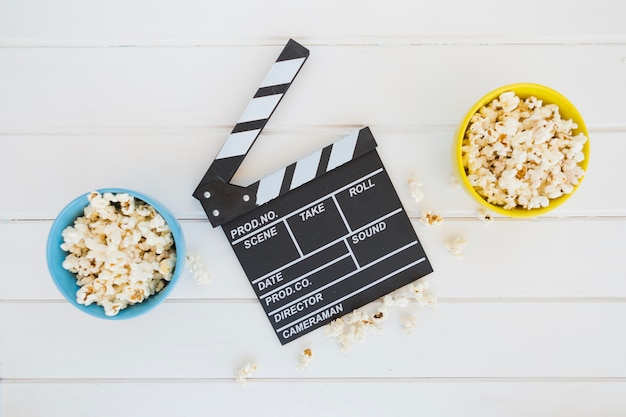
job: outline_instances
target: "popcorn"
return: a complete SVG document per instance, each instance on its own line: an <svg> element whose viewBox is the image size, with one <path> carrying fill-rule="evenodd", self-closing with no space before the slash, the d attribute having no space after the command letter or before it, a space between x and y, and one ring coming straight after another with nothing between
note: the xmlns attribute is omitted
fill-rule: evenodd
<svg viewBox="0 0 626 417"><path fill-rule="evenodd" d="M407 295L403 292L398 292L393 295L393 299L394 305L395 305L402 308L407 307L409 303L409 299Z"/></svg>
<svg viewBox="0 0 626 417"><path fill-rule="evenodd" d="M419 300L423 299L426 291L430 286L430 282L423 278L414 283L408 285L408 292L412 295L414 299Z"/></svg>
<svg viewBox="0 0 626 417"><path fill-rule="evenodd" d="M400 322L403 329L406 333L411 334L414 332L416 326L417 318L416 316L410 315L405 315L401 317Z"/></svg>
<svg viewBox="0 0 626 417"><path fill-rule="evenodd" d="M421 215L420 222L423 224L430 226L436 226L442 223L443 222L443 218L441 216L434 213L430 210L422 210Z"/></svg>
<svg viewBox="0 0 626 417"><path fill-rule="evenodd" d="M387 319L387 313L386 309L383 305L375 313L371 315L362 310L355 310L351 313L347 314L344 318L335 319L325 326L325 333L327 337L335 337L339 341L341 352L350 352L353 343L359 343L364 341L365 337L368 332L380 333L380 328L376 325Z"/></svg>
<svg viewBox="0 0 626 417"><path fill-rule="evenodd" d="M421 180L418 176L414 175L407 179L407 181L409 188L409 193L411 197L417 204L422 200L424 196L421 188L423 184Z"/></svg>
<svg viewBox="0 0 626 417"><path fill-rule="evenodd" d="M383 305L388 308L393 306L395 305L395 301L393 295L389 294L388 294L384 296L382 300Z"/></svg>
<svg viewBox="0 0 626 417"><path fill-rule="evenodd" d="M236 371L235 378L236 382L240 384L243 387L247 385L247 379L251 377L257 370L257 364L255 363L249 362L241 368Z"/></svg>
<svg viewBox="0 0 626 417"><path fill-rule="evenodd" d="M361 322L365 322L369 320L369 314L364 311L354 310L353 312L347 315L346 314L346 319L347 323L352 324Z"/></svg>
<svg viewBox="0 0 626 417"><path fill-rule="evenodd" d="M583 146L588 140L584 134L573 135L572 131L578 127L572 120L563 120L556 105L546 104L534 97L523 100L510 91L502 94L471 117L462 146L463 163L470 183L480 195L490 203L511 209L519 206L528 209L548 207L550 200L572 192L585 173L578 163L584 160Z"/></svg>
<svg viewBox="0 0 626 417"><path fill-rule="evenodd" d="M450 188L454 189L458 189L460 186L459 180L456 174L451 174L449 180L449 184Z"/></svg>
<svg viewBox="0 0 626 417"><path fill-rule="evenodd" d="M186 263L187 268L192 274L193 279L199 284L204 285L210 284L211 280L209 275L204 266L199 256L191 254L186 257L187 262Z"/></svg>
<svg viewBox="0 0 626 417"><path fill-rule="evenodd" d="M300 355L299 359L299 363L297 367L297 370L301 371L309 367L313 360L312 350L307 348Z"/></svg>
<svg viewBox="0 0 626 417"><path fill-rule="evenodd" d="M435 295L431 294L425 294L419 301L418 299L418 304L422 307L427 306L433 309L433 310L437 310L438 308L438 299Z"/></svg>
<svg viewBox="0 0 626 417"><path fill-rule="evenodd" d="M345 325L343 318L339 318L332 321L324 327L324 332L327 337L338 337L343 333Z"/></svg>
<svg viewBox="0 0 626 417"><path fill-rule="evenodd" d="M371 305L365 306L331 322L324 327L325 336L336 338L343 353L351 351L353 344L365 342L367 333L382 334L382 323L389 320L391 307L407 308L411 301L416 301L421 308L425 306L437 309L437 297L428 292L430 284L426 279L422 278L379 299L374 313L368 313L366 309L371 308ZM400 323L407 333L412 333L417 318L411 314L400 317Z"/></svg>
<svg viewBox="0 0 626 417"><path fill-rule="evenodd" d="M338 336L338 340L340 344L340 348L342 352L350 352L353 343L361 343L365 341L365 337L368 331L377 329L376 328L371 321L359 321L347 327L346 331Z"/></svg>
<svg viewBox="0 0 626 417"><path fill-rule="evenodd" d="M486 223L492 223L493 221L493 215L486 210L484 209L479 209L476 213L478 219Z"/></svg>
<svg viewBox="0 0 626 417"><path fill-rule="evenodd" d="M382 322L386 320L388 316L388 312L386 306L382 306L378 308L377 312L372 315L370 319L370 321L374 324L382 323Z"/></svg>
<svg viewBox="0 0 626 417"><path fill-rule="evenodd" d="M428 306L436 310L438 301L436 296L427 291L430 286L430 282L423 278L413 284L409 284L408 289L409 294L416 300L421 307Z"/></svg>
<svg viewBox="0 0 626 417"><path fill-rule="evenodd" d="M453 239L446 241L445 244L446 249L459 259L463 259L463 248L468 244L468 240L461 237L457 237Z"/></svg>
<svg viewBox="0 0 626 417"><path fill-rule="evenodd" d="M59 246L68 253L62 264L63 268L75 274L79 288L76 293L77 303L88 306L94 303L103 307L107 316L114 316L130 305L140 303L152 295L161 291L172 278L176 262L176 254L172 234L164 219L151 206L125 193L100 193L93 191L88 196L89 203L83 211L84 215L76 219L73 226L69 226L62 231L63 243Z"/></svg>

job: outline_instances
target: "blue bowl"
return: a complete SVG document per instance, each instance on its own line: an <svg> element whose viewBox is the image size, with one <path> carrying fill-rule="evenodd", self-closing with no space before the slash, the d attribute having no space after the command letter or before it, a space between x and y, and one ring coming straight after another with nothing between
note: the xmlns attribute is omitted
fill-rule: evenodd
<svg viewBox="0 0 626 417"><path fill-rule="evenodd" d="M76 218L82 216L84 208L89 204L88 197L89 193L82 195L71 202L59 213L50 230L47 243L47 265L53 280L62 295L73 305L82 311L93 316L104 319L119 320L133 318L148 312L157 306L170 294L178 280L184 268L186 249L183 233L179 223L173 214L162 204L150 197L132 190L117 188L108 188L96 190L102 194L106 192L117 193L126 193L152 206L162 216L172 232L176 253L176 262L172 278L162 291L150 296L142 302L127 307L114 316L106 316L103 307L95 304L87 306L77 303L76 298L76 293L79 288L75 274L63 268L62 264L68 254L60 246L63 242L62 232L67 227L73 225Z"/></svg>

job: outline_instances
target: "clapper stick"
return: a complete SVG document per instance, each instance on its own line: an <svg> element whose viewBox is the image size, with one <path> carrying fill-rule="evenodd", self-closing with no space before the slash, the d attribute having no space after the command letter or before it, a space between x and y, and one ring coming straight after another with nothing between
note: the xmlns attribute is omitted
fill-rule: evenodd
<svg viewBox="0 0 626 417"><path fill-rule="evenodd" d="M246 187L235 186L229 182L308 56L309 51L291 39L265 79L194 193L214 227L221 226L280 342L285 344L313 330L432 272L432 268L376 150L377 145L370 129L365 127L306 157Z"/></svg>
<svg viewBox="0 0 626 417"><path fill-rule="evenodd" d="M254 192L228 183L232 178L298 73L309 55L309 50L296 42L290 39L262 82L256 93L244 111L213 162L192 195L201 202L211 223L215 227L242 212L254 207L256 201Z"/></svg>

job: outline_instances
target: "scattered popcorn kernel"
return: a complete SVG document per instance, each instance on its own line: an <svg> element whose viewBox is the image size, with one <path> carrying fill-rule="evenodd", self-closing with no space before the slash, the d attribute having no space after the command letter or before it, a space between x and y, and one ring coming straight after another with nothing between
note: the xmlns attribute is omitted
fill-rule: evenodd
<svg viewBox="0 0 626 417"><path fill-rule="evenodd" d="M403 308L407 306L409 302L409 299L407 295L403 292L396 292L393 296L394 305Z"/></svg>
<svg viewBox="0 0 626 417"><path fill-rule="evenodd" d="M482 208L478 210L476 214L478 219L484 222L489 223L493 222L493 215L486 210Z"/></svg>
<svg viewBox="0 0 626 417"><path fill-rule="evenodd" d="M380 333L381 331L377 324L385 320L387 316L385 307L383 305L378 311L371 315L364 311L356 310L345 316L346 320L338 319L334 320L325 327L325 334L329 337L335 337L339 343L341 351L345 353L351 351L353 343L360 343L365 342L366 334L370 332L376 333Z"/></svg>
<svg viewBox="0 0 626 417"><path fill-rule="evenodd" d="M176 263L176 254L172 234L164 219L151 206L125 193L114 194L109 192L102 194L95 191L88 195L89 203L83 211L83 216L78 217L72 226L68 226L62 233L63 241L60 248L69 253L62 264L63 268L75 274L79 288L76 294L77 303L85 305L96 304L103 307L107 316L114 316L130 305L140 303L149 297L163 290L172 277Z"/></svg>
<svg viewBox="0 0 626 417"><path fill-rule="evenodd" d="M437 297L428 292L430 284L424 277L406 286L384 296L376 302L355 310L341 318L332 321L324 327L325 335L336 339L342 352L346 353L351 351L354 344L365 342L367 334L381 334L383 330L382 325L389 320L394 307L404 308L408 306L411 300L415 300L420 307L426 307L437 308ZM411 332L416 318L409 315L400 318L401 323L406 332ZM375 304L375 310L371 309Z"/></svg>
<svg viewBox="0 0 626 417"><path fill-rule="evenodd" d="M430 283L427 279L423 278L414 283L408 285L408 292L417 300L423 298L426 290L430 287Z"/></svg>
<svg viewBox="0 0 626 417"><path fill-rule="evenodd" d="M583 146L589 139L583 134L573 135L572 131L578 127L572 120L563 120L556 105L544 103L534 97L522 100L510 91L503 93L472 116L462 144L462 157L468 180L478 193L490 203L509 209L520 207L528 209L548 207L550 200L572 192L585 173L578 163L584 160Z"/></svg>
<svg viewBox="0 0 626 417"><path fill-rule="evenodd" d="M406 333L411 334L414 332L416 326L417 318L416 316L410 315L405 315L400 318L400 322L403 329Z"/></svg>
<svg viewBox="0 0 626 417"><path fill-rule="evenodd" d="M338 339L340 346L340 351L343 353L347 353L351 351L352 347L352 342L349 337L345 334L341 334Z"/></svg>
<svg viewBox="0 0 626 417"><path fill-rule="evenodd" d="M431 294L425 294L418 302L420 306L425 306L429 307L434 310L438 310L438 301L437 297Z"/></svg>
<svg viewBox="0 0 626 417"><path fill-rule="evenodd" d="M309 367L313 360L313 357L312 350L307 348L300 355L299 359L299 363L297 367L297 370L301 371Z"/></svg>
<svg viewBox="0 0 626 417"><path fill-rule="evenodd" d="M339 318L332 321L325 326L324 327L324 332L327 337L337 337L342 333L343 333L345 325L345 322L343 318Z"/></svg>
<svg viewBox="0 0 626 417"><path fill-rule="evenodd" d="M387 319L388 315L388 311L386 307L382 306L378 308L378 309L373 315L372 313L371 319L370 319L373 324L376 324L381 323Z"/></svg>
<svg viewBox="0 0 626 417"><path fill-rule="evenodd" d="M249 362L245 365L236 372L235 377L237 383L238 383L243 387L247 385L247 379L251 377L257 370L257 364Z"/></svg>
<svg viewBox="0 0 626 417"><path fill-rule="evenodd" d="M427 306L437 310L437 297L428 291L430 287L430 282L424 278L422 278L415 283L408 286L408 291L417 302L420 307Z"/></svg>
<svg viewBox="0 0 626 417"><path fill-rule="evenodd" d="M211 280L209 275L202 261L199 256L194 254L191 254L186 257L187 262L186 263L187 268L192 274L193 279L199 284L204 285L210 284Z"/></svg>
<svg viewBox="0 0 626 417"><path fill-rule="evenodd" d="M454 238L454 239L446 241L445 244L446 249L455 256L460 259L463 258L463 251L464 247L469 243L465 238L459 237Z"/></svg>
<svg viewBox="0 0 626 417"><path fill-rule="evenodd" d="M346 314L346 319L347 323L354 324L352 323L367 322L369 319L369 315L367 312L360 310L354 310L353 312L347 315Z"/></svg>
<svg viewBox="0 0 626 417"><path fill-rule="evenodd" d="M414 175L406 179L409 187L409 193L412 199L418 204L422 200L424 196L421 188L423 184L421 180L418 176Z"/></svg>
<svg viewBox="0 0 626 417"><path fill-rule="evenodd" d="M430 226L435 226L440 224L443 222L443 218L441 216L434 213L430 210L422 210L421 215L420 222L423 224Z"/></svg>
<svg viewBox="0 0 626 417"><path fill-rule="evenodd" d="M449 179L449 184L450 188L454 189L458 189L460 186L459 180L457 176L457 175L452 174Z"/></svg>
<svg viewBox="0 0 626 417"><path fill-rule="evenodd" d="M388 307L393 307L395 304L394 298L392 294L387 294L382 298L382 302L385 307L390 308Z"/></svg>

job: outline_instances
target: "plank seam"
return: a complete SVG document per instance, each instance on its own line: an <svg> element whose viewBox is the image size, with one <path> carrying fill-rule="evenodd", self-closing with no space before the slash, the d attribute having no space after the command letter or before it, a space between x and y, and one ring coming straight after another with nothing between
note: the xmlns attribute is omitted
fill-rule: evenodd
<svg viewBox="0 0 626 417"><path fill-rule="evenodd" d="M626 383L626 377L517 377L512 377L331 377L291 378L287 377L265 378L252 377L246 379L250 383L378 383L503 383ZM192 377L190 378L6 378L0 380L0 384L82 384L86 383L109 384L166 383L235 383L235 378L208 378Z"/></svg>
<svg viewBox="0 0 626 417"><path fill-rule="evenodd" d="M626 297L599 297L594 297L438 297L438 304L487 304L500 303L504 304L508 303L512 304L537 303L626 303ZM166 304L193 304L216 303L258 303L258 298L196 298L192 299L174 298L169 298L163 302ZM0 304L65 304L68 302L64 299L0 299ZM413 304L419 304L417 300L408 301Z"/></svg>

